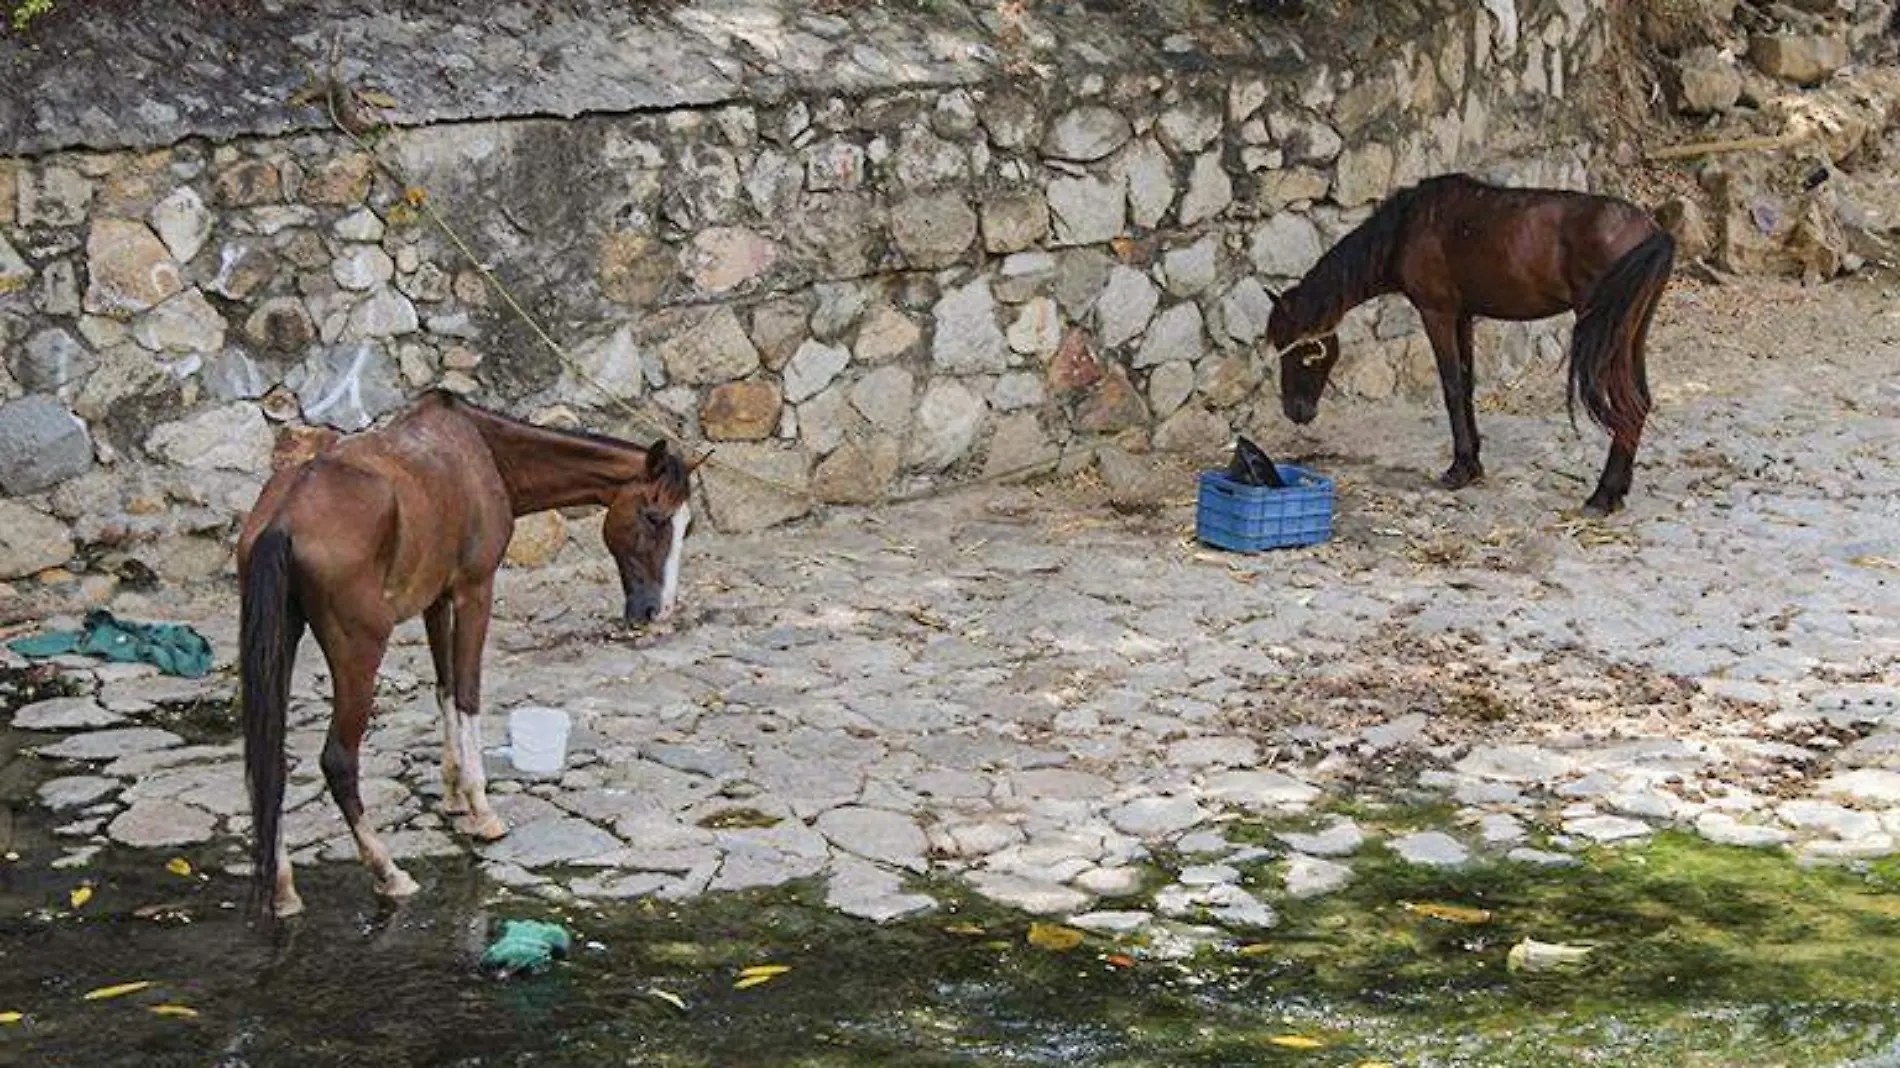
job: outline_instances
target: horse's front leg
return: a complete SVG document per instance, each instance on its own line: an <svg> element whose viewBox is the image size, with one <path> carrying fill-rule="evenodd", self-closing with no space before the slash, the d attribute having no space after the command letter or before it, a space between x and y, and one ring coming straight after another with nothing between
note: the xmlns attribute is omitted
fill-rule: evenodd
<svg viewBox="0 0 1900 1068"><path fill-rule="evenodd" d="M1452 491L1482 479L1484 473L1479 457L1479 438L1476 426L1473 396L1475 386L1471 353L1471 318L1445 313L1420 313L1434 353L1453 438L1453 463L1439 478L1440 485Z"/></svg>
<svg viewBox="0 0 1900 1068"><path fill-rule="evenodd" d="M492 809L486 796L480 721L481 658L492 607L493 591L491 582L456 591L454 604L452 657L453 695L459 728L460 798L467 811L457 821L457 830L481 840L497 840L507 833L507 825Z"/></svg>
<svg viewBox="0 0 1900 1068"><path fill-rule="evenodd" d="M443 736L442 777L444 791L443 812L457 816L468 811L461 793L461 727L454 699L453 652L453 600L446 594L425 610L424 618L436 679L435 698Z"/></svg>

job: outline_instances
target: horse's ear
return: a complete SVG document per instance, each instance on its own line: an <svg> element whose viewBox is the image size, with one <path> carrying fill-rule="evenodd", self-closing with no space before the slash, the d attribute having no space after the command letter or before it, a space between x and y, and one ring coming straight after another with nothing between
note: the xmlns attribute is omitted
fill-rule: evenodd
<svg viewBox="0 0 1900 1068"><path fill-rule="evenodd" d="M657 479L664 472L667 455L666 441L662 438L658 440L648 449L646 466L649 477Z"/></svg>

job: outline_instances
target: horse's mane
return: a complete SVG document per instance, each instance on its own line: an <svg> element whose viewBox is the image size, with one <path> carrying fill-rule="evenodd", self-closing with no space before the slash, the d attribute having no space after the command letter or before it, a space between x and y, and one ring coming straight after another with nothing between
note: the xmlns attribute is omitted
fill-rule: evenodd
<svg viewBox="0 0 1900 1068"><path fill-rule="evenodd" d="M539 425L472 402L450 391L438 389L430 392L439 402L454 407L474 410L486 417L533 432L581 441L616 449L651 451L654 446L645 446L609 435L582 429ZM657 480L682 495L689 493L688 472L679 449L667 449L662 461L662 469Z"/></svg>
<svg viewBox="0 0 1900 1068"><path fill-rule="evenodd" d="M1433 177L1389 195L1367 219L1324 253L1296 287L1306 313L1300 317L1310 324L1334 324L1350 309L1391 288L1393 263L1401 238L1421 204L1450 191L1450 187L1480 188L1482 184L1466 175L1454 173Z"/></svg>

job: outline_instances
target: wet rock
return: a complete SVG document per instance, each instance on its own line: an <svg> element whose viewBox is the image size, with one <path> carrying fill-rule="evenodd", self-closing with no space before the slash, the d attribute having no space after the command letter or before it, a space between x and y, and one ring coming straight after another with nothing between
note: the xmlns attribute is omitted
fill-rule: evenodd
<svg viewBox="0 0 1900 1068"><path fill-rule="evenodd" d="M1140 910L1103 910L1082 913L1069 917L1067 921L1069 925L1085 931L1111 935L1132 933L1150 924L1154 918L1152 913Z"/></svg>
<svg viewBox="0 0 1900 1068"><path fill-rule="evenodd" d="M107 798L121 787L121 780L100 776L80 775L56 778L41 784L37 792L40 803L55 811L87 806Z"/></svg>
<svg viewBox="0 0 1900 1068"><path fill-rule="evenodd" d="M783 824L768 829L718 833L718 841L725 853L724 861L710 885L715 891L779 885L815 874L827 867L829 853L823 838L802 824Z"/></svg>
<svg viewBox="0 0 1900 1068"><path fill-rule="evenodd" d="M1082 872L1070 880L1076 887L1096 896L1106 898L1115 898L1131 896L1139 891L1144 880L1143 872L1137 868L1125 866L1095 867Z"/></svg>
<svg viewBox="0 0 1900 1068"><path fill-rule="evenodd" d="M1002 905L1038 915L1073 913L1085 908L1091 903L1090 895L1060 884L1019 875L989 871L978 871L969 876L970 884L979 894Z"/></svg>
<svg viewBox="0 0 1900 1068"><path fill-rule="evenodd" d="M1317 788L1278 771L1236 771L1210 776L1202 785L1204 797L1253 809L1302 809L1321 795Z"/></svg>
<svg viewBox="0 0 1900 1068"><path fill-rule="evenodd" d="M1646 837L1653 833L1653 828L1644 822L1615 815L1588 815L1564 820L1563 825L1564 832L1602 844L1608 844Z"/></svg>
<svg viewBox="0 0 1900 1068"><path fill-rule="evenodd" d="M63 697L35 702L21 707L14 713L12 724L15 729L45 731L67 731L114 726L124 721L124 716L100 706L94 698L89 697Z"/></svg>
<svg viewBox="0 0 1900 1068"><path fill-rule="evenodd" d="M1411 834L1390 840L1388 845L1400 858L1411 864L1439 868L1460 868L1470 860L1469 850L1454 838L1441 832L1430 831Z"/></svg>
<svg viewBox="0 0 1900 1068"><path fill-rule="evenodd" d="M1209 819L1213 814L1187 797L1152 797L1136 799L1109 811L1107 818L1117 830L1136 837L1151 838L1172 835Z"/></svg>
<svg viewBox="0 0 1900 1068"><path fill-rule="evenodd" d="M483 847L483 856L488 860L531 869L585 861L621 849L621 842L611 834L587 821L567 816L555 816L513 827L506 838Z"/></svg>
<svg viewBox="0 0 1900 1068"><path fill-rule="evenodd" d="M936 906L936 900L926 895L904 892L899 876L872 865L844 857L833 862L826 897L827 905L848 915L871 920L879 923L929 910Z"/></svg>
<svg viewBox="0 0 1900 1068"><path fill-rule="evenodd" d="M923 871L926 867L923 857L928 844L923 833L909 816L880 809L857 806L844 806L821 813L814 828L837 847L868 860L892 864L915 871Z"/></svg>
<svg viewBox="0 0 1900 1068"><path fill-rule="evenodd" d="M1347 885L1352 877L1352 870L1349 866L1328 860L1296 853L1289 858L1284 880L1286 894L1297 900L1319 896L1337 891Z"/></svg>
<svg viewBox="0 0 1900 1068"><path fill-rule="evenodd" d="M135 848L157 848L190 845L209 841L214 834L215 820L211 813L177 801L162 799L151 799L137 802L113 819L105 831L116 843Z"/></svg>
<svg viewBox="0 0 1900 1068"><path fill-rule="evenodd" d="M1319 857L1336 857L1347 856L1358 851L1366 841L1366 836L1357 823L1348 818L1335 818L1331 825L1318 833L1283 832L1276 836L1289 847L1301 853Z"/></svg>
<svg viewBox="0 0 1900 1068"><path fill-rule="evenodd" d="M1753 848L1778 847L1792 840L1793 835L1784 829L1756 824L1746 823L1725 812L1705 812L1696 819L1695 827L1698 834L1715 844Z"/></svg>
<svg viewBox="0 0 1900 1068"><path fill-rule="evenodd" d="M1573 856L1525 847L1511 849L1506 855L1506 859L1512 862L1547 868L1565 868L1578 866L1580 862Z"/></svg>

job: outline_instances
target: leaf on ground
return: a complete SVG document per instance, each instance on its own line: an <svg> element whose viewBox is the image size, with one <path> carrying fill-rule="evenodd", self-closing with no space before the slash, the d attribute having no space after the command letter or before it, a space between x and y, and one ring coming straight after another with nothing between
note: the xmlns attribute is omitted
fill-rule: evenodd
<svg viewBox="0 0 1900 1068"><path fill-rule="evenodd" d="M1121 968L1133 968L1137 962L1130 956L1123 954L1109 954L1101 958L1110 965Z"/></svg>
<svg viewBox="0 0 1900 1068"><path fill-rule="evenodd" d="M189 861L181 857L175 857L168 861L165 866L167 871L174 875L182 877L189 877L193 870Z"/></svg>
<svg viewBox="0 0 1900 1068"><path fill-rule="evenodd" d="M1283 1034L1267 1038L1268 1043L1283 1048L1301 1050L1317 1050L1325 1047L1326 1043L1322 1040L1298 1034Z"/></svg>
<svg viewBox="0 0 1900 1068"><path fill-rule="evenodd" d="M1415 903L1407 902L1400 905L1405 911L1448 922L1467 925L1480 925L1490 922L1493 915L1490 910L1472 907L1432 903Z"/></svg>
<svg viewBox="0 0 1900 1068"><path fill-rule="evenodd" d="M746 990L771 981L775 977L770 975L755 975L737 980L734 984L734 990Z"/></svg>
<svg viewBox="0 0 1900 1068"><path fill-rule="evenodd" d="M24 1013L16 1011L8 1011L4 1012L0 1012L0 1025L12 1025L21 1022L24 1018Z"/></svg>
<svg viewBox="0 0 1900 1068"><path fill-rule="evenodd" d="M188 1018L195 1018L200 1015L199 1011L184 1005L167 1003L150 1006L147 1010L156 1015L169 1017Z"/></svg>
<svg viewBox="0 0 1900 1068"><path fill-rule="evenodd" d="M1036 922L1030 925L1027 935L1028 944L1039 948L1058 952L1070 950L1081 944L1085 935L1079 930L1061 925Z"/></svg>
<svg viewBox="0 0 1900 1068"><path fill-rule="evenodd" d="M154 985L154 981L135 981L97 988L88 992L82 996L82 1000L89 1001L105 1000L115 998L146 989Z"/></svg>
<svg viewBox="0 0 1900 1068"><path fill-rule="evenodd" d="M964 936L981 936L987 934L986 929L978 924L970 923L957 923L945 926L943 930L947 933Z"/></svg>
<svg viewBox="0 0 1900 1068"><path fill-rule="evenodd" d="M392 109L398 106L397 101L391 94L377 90L359 90L357 95L363 102L372 106L383 109Z"/></svg>
<svg viewBox="0 0 1900 1068"><path fill-rule="evenodd" d="M1507 953L1507 969L1513 972L1522 971L1537 972L1558 970L1584 963L1594 947L1542 942L1525 937Z"/></svg>
<svg viewBox="0 0 1900 1068"><path fill-rule="evenodd" d="M649 996L653 997L670 1005L681 1012L687 1012L687 1004L683 998L672 992L657 988L650 988L647 992Z"/></svg>
<svg viewBox="0 0 1900 1068"><path fill-rule="evenodd" d="M1272 953L1275 947L1271 944L1261 943L1252 943L1240 946L1235 952L1238 956L1247 957L1263 956Z"/></svg>
<svg viewBox="0 0 1900 1068"><path fill-rule="evenodd" d="M95 894L91 886L83 885L73 889L69 896L71 907L75 909L83 907Z"/></svg>
<svg viewBox="0 0 1900 1068"><path fill-rule="evenodd" d="M766 964L743 967L738 974L742 978L764 977L769 978L783 974L791 970L791 966L776 964Z"/></svg>

